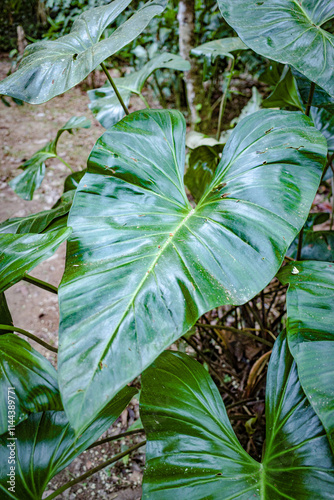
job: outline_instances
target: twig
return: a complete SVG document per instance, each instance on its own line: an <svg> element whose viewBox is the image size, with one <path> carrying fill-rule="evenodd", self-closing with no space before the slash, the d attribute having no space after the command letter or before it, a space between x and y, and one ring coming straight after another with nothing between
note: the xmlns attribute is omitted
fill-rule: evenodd
<svg viewBox="0 0 334 500"><path fill-rule="evenodd" d="M124 432L124 433L105 438L99 441L97 441L90 445L87 449L87 450L106 443L121 439L127 436L145 432L143 428L139 428L141 429L137 429L129 431Z"/></svg>

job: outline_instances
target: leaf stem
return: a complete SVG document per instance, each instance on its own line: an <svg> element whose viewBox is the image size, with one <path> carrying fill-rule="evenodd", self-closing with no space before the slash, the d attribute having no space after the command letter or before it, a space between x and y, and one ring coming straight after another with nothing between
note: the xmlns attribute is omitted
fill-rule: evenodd
<svg viewBox="0 0 334 500"><path fill-rule="evenodd" d="M104 63L101 63L101 66L103 70L107 77L107 78L111 85L122 107L126 115L129 115L129 111L122 98L115 84L106 67Z"/></svg>
<svg viewBox="0 0 334 500"><path fill-rule="evenodd" d="M0 330L5 330L20 333L25 336L29 338L49 350L56 353L58 352L57 348L54 347L48 344L31 333L27 331L17 327L9 325L6 325L0 324Z"/></svg>
<svg viewBox="0 0 334 500"><path fill-rule="evenodd" d="M306 116L308 116L310 115L310 111L314 94L315 88L315 83L313 82L311 82L310 90L308 98L308 100L305 112Z"/></svg>
<svg viewBox="0 0 334 500"><path fill-rule="evenodd" d="M304 228L302 228L299 234L298 241L298 245L296 259L298 262L301 258L301 255L303 242L303 238Z"/></svg>
<svg viewBox="0 0 334 500"><path fill-rule="evenodd" d="M32 284L40 288L55 294L59 293L58 292L58 288L53 285L38 279L28 274L25 274L22 278L22 280Z"/></svg>
<svg viewBox="0 0 334 500"><path fill-rule="evenodd" d="M61 157L57 155L56 154L56 158L60 161L73 173L75 173L75 172L69 164Z"/></svg>
<svg viewBox="0 0 334 500"><path fill-rule="evenodd" d="M110 465L116 462L125 456L131 453L137 449L145 445L146 444L146 440L137 444L125 451L116 455L110 459L106 461L94 468L86 472L86 473L71 481L59 488L44 500L51 500L55 498L66 490L88 478L97 472Z"/></svg>
<svg viewBox="0 0 334 500"><path fill-rule="evenodd" d="M127 436L129 436L145 432L143 428L139 428L141 429L137 429L129 431L124 432L124 433L105 438L99 441L97 441L90 445L87 449L87 450L106 443L121 439Z"/></svg>
<svg viewBox="0 0 334 500"><path fill-rule="evenodd" d="M219 142L222 129L222 122L225 110L227 98L228 90L230 86L231 80L233 76L235 62L234 58L230 60L229 67L229 75L227 79L226 86L220 105L220 108L218 122L218 128L216 138Z"/></svg>
<svg viewBox="0 0 334 500"><path fill-rule="evenodd" d="M142 93L140 93L138 94L141 99L144 103L147 109L150 109L150 106L148 102Z"/></svg>

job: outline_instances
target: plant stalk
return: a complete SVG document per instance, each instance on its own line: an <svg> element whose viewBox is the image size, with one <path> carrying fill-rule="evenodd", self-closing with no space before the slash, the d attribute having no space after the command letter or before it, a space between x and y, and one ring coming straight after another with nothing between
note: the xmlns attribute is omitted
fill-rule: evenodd
<svg viewBox="0 0 334 500"><path fill-rule="evenodd" d="M305 112L306 116L308 116L310 115L310 111L314 94L315 88L315 83L313 82L311 82L310 90L308 98L308 100Z"/></svg>
<svg viewBox="0 0 334 500"><path fill-rule="evenodd" d="M247 328L242 330L231 327L219 325L206 325L202 323L200 323L196 322L195 326L206 328L213 330L217 329L222 330L229 331L233 333L241 334L248 337L269 347L273 347L273 343L256 335L249 332Z"/></svg>
<svg viewBox="0 0 334 500"><path fill-rule="evenodd" d="M44 500L51 500L55 498L62 493L73 486L79 483L88 478L97 472L110 465L116 462L125 456L131 453L146 444L146 440L137 444L125 451L116 455L112 458L106 461L94 468L86 472L86 473L71 481L59 488Z"/></svg>
<svg viewBox="0 0 334 500"><path fill-rule="evenodd" d="M17 327L9 325L4 325L0 324L0 330L8 330L14 332L20 333L25 336L29 338L49 350L56 353L58 352L57 348L54 347L48 344L31 333Z"/></svg>
<svg viewBox="0 0 334 500"><path fill-rule="evenodd" d="M141 99L145 105L147 109L150 109L150 106L148 102L142 93L140 93L138 94Z"/></svg>
<svg viewBox="0 0 334 500"><path fill-rule="evenodd" d="M225 110L227 98L228 91L233 76L235 61L234 57L230 62L229 67L229 75L227 79L226 86L220 105L220 108L218 122L218 128L216 138L219 142L222 129L222 122Z"/></svg>
<svg viewBox="0 0 334 500"><path fill-rule="evenodd" d="M107 78L111 85L122 107L126 115L129 115L129 111L122 98L115 84L106 67L104 63L101 63L101 66L103 70L107 77Z"/></svg>
<svg viewBox="0 0 334 500"><path fill-rule="evenodd" d="M22 277L22 280L32 284L40 288L55 294L59 293L58 292L58 288L53 285L38 279L30 275L27 274Z"/></svg>
<svg viewBox="0 0 334 500"><path fill-rule="evenodd" d="M109 437L103 439L95 442L88 447L87 450L106 443L121 439L128 436L145 432L143 428L139 428L141 429L137 429L129 431L124 432L124 433Z"/></svg>
<svg viewBox="0 0 334 500"><path fill-rule="evenodd" d="M75 172L69 164L61 157L57 155L56 154L56 158L60 161L73 173L75 173Z"/></svg>

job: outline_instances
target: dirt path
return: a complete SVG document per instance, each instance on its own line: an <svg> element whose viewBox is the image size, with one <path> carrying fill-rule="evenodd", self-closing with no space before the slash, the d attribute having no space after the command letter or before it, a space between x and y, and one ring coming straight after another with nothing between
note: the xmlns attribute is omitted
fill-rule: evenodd
<svg viewBox="0 0 334 500"><path fill-rule="evenodd" d="M70 173L66 166L56 160L49 160L45 179L35 194L33 201L24 201L15 194L8 185L8 181L21 172L17 169L20 165L47 142L55 137L56 132L72 116L85 116L92 120L92 128L84 129L72 135L64 133L59 143L58 153L77 171L85 168L89 153L97 139L105 131L94 119L87 107L89 101L86 93L77 87L67 93L39 106L30 105L5 107L0 101L0 222L12 217L23 216L50 208L61 195L65 178ZM19 282L5 293L13 317L14 325L28 330L53 345L57 345L59 319L57 297L25 282ZM142 477L143 453L141 449L127 461L120 462L114 467L101 471L80 485L73 487L57 498L86 500L91 498L123 500L139 500L141 495L140 485ZM120 451L126 446L141 441L139 437L111 445L105 445L83 454L73 462L71 466L57 476L49 485L47 495L61 485L78 476ZM32 271L32 275L58 286L64 270L65 252L64 243L53 256ZM130 407L108 432L108 436L125 431L138 416L138 401L134 400ZM41 352L55 365L56 361L55 356L32 342L33 346ZM9 67L8 62L0 61L0 81L5 77Z"/></svg>

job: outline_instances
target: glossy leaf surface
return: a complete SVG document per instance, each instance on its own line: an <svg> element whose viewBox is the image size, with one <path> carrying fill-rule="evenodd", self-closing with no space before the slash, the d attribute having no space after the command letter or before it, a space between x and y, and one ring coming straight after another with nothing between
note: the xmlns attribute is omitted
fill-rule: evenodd
<svg viewBox="0 0 334 500"><path fill-rule="evenodd" d="M279 81L274 89L270 95L263 101L262 106L265 108L291 108L299 110L303 112L304 110L298 94L297 85L295 80L290 69L286 67Z"/></svg>
<svg viewBox="0 0 334 500"><path fill-rule="evenodd" d="M47 101L56 96L65 92L83 80L102 62L132 41L143 31L154 16L162 13L167 4L167 0L150 0L128 20L114 31L108 38L100 39L105 30L123 11L130 4L131 0L115 0L106 5L83 12L75 21L70 33L56 40L41 41L27 46L19 69L0 83L0 94L11 96L33 104L39 104Z"/></svg>
<svg viewBox="0 0 334 500"><path fill-rule="evenodd" d="M0 234L0 293L16 283L27 273L35 267L41 262L51 256L61 243L67 239L71 233L70 227L45 234L19 234L15 235L11 234Z"/></svg>
<svg viewBox="0 0 334 500"><path fill-rule="evenodd" d="M262 110L243 120L233 131L213 180L195 209L188 203L183 184L185 152L185 120L179 112L152 110L133 113L106 132L96 143L89 160L89 173L84 176L76 192L68 223L75 230L68 247L66 271L59 291L61 320L60 328L59 373L64 408L77 432L92 419L96 411L125 385L144 370L161 351L187 331L204 312L223 304L240 304L246 302L267 285L279 268L289 245L303 225L318 186L326 154L325 140L304 115L287 112Z"/></svg>
<svg viewBox="0 0 334 500"><path fill-rule="evenodd" d="M12 388L11 396L14 401L13 425L17 425L28 417L30 413L37 413L48 409L57 410L62 410L62 406L57 381L57 374L50 362L37 351L31 347L28 342L11 333L8 333L4 335L0 335L0 392L1 396L0 403L0 434L4 434L8 429L8 388Z"/></svg>
<svg viewBox="0 0 334 500"><path fill-rule="evenodd" d="M146 81L155 70L165 68L180 71L186 71L190 69L190 63L177 55L168 53L164 53L155 57L147 63L139 70L121 78L115 78L114 82L126 105L128 106L130 99L132 93L139 94L143 88ZM125 114L123 109L112 87L109 85L87 92L91 101L89 107L98 121L100 122L103 127L108 128L117 123Z"/></svg>
<svg viewBox="0 0 334 500"><path fill-rule="evenodd" d="M4 292L0 293L0 324L13 326L13 323L11 314L9 310L5 295ZM2 335L7 333L10 331L3 330L1 332L0 330L0 335Z"/></svg>
<svg viewBox="0 0 334 500"><path fill-rule="evenodd" d="M246 500L256 498L264 500L311 500L318 498L331 499L334 483L334 462L324 429L302 390L298 379L296 367L288 350L285 338L281 335L276 342L272 355L268 371L266 402L266 444L265 453L261 464L252 459L243 449L234 433L218 390L207 372L201 365L184 354L167 351L163 353L143 375L140 402L140 411L147 437L146 456L146 469L143 485L143 500L183 500L188 497L194 500L225 500L235 498Z"/></svg>
<svg viewBox="0 0 334 500"><path fill-rule="evenodd" d="M334 78L333 74L334 58L334 35L321 28L323 24L334 17L334 4L326 0L265 0L261 1L247 0L218 0L218 4L223 17L234 29L245 44L259 54L279 62L293 66L310 80L316 83L334 97Z"/></svg>
<svg viewBox="0 0 334 500"><path fill-rule="evenodd" d="M91 122L82 116L73 116L63 127L59 129L54 140L47 143L19 168L24 171L8 183L14 191L22 198L26 200L32 200L35 190L39 188L44 178L46 166L45 163L48 159L57 157L57 144L62 134L66 131L73 134L73 131L81 128L88 128L91 126Z"/></svg>
<svg viewBox="0 0 334 500"><path fill-rule="evenodd" d="M320 418L328 434L333 449L334 451L334 371L333 367L334 351L334 265L330 263L306 261L288 264L277 276L283 284L289 284L287 296L287 332L290 349L297 363L299 377L304 390L314 409Z"/></svg>
<svg viewBox="0 0 334 500"><path fill-rule="evenodd" d="M312 100L312 106L326 109L334 113L334 97L332 97L323 89L316 84ZM292 67L292 72L296 80L299 92L304 104L307 104L310 93L311 87L311 83L309 79L299 72Z"/></svg>
<svg viewBox="0 0 334 500"><path fill-rule="evenodd" d="M4 234L9 233L14 234L37 233L43 232L54 220L67 214L71 207L74 195L74 190L65 192L53 208L23 217L16 217L3 222L0 225L0 234Z"/></svg>
<svg viewBox="0 0 334 500"><path fill-rule="evenodd" d="M0 493L2 499L33 500L40 500L50 480L70 463L91 444L99 438L119 416L138 390L127 386L109 405L104 415L98 417L87 430L83 431L82 435L76 438L73 430L70 426L67 418L64 412L56 411L49 411L33 414L16 428L15 434L16 440L16 456L15 493L9 493L7 483L10 464L8 462L9 452L7 434L0 438L0 461L2 465L0 472Z"/></svg>
<svg viewBox="0 0 334 500"><path fill-rule="evenodd" d="M234 58L233 53L248 49L248 47L242 42L240 38L236 37L231 37L229 38L219 39L201 45L192 50L191 53L196 56L204 56L214 61L218 57L223 57Z"/></svg>

